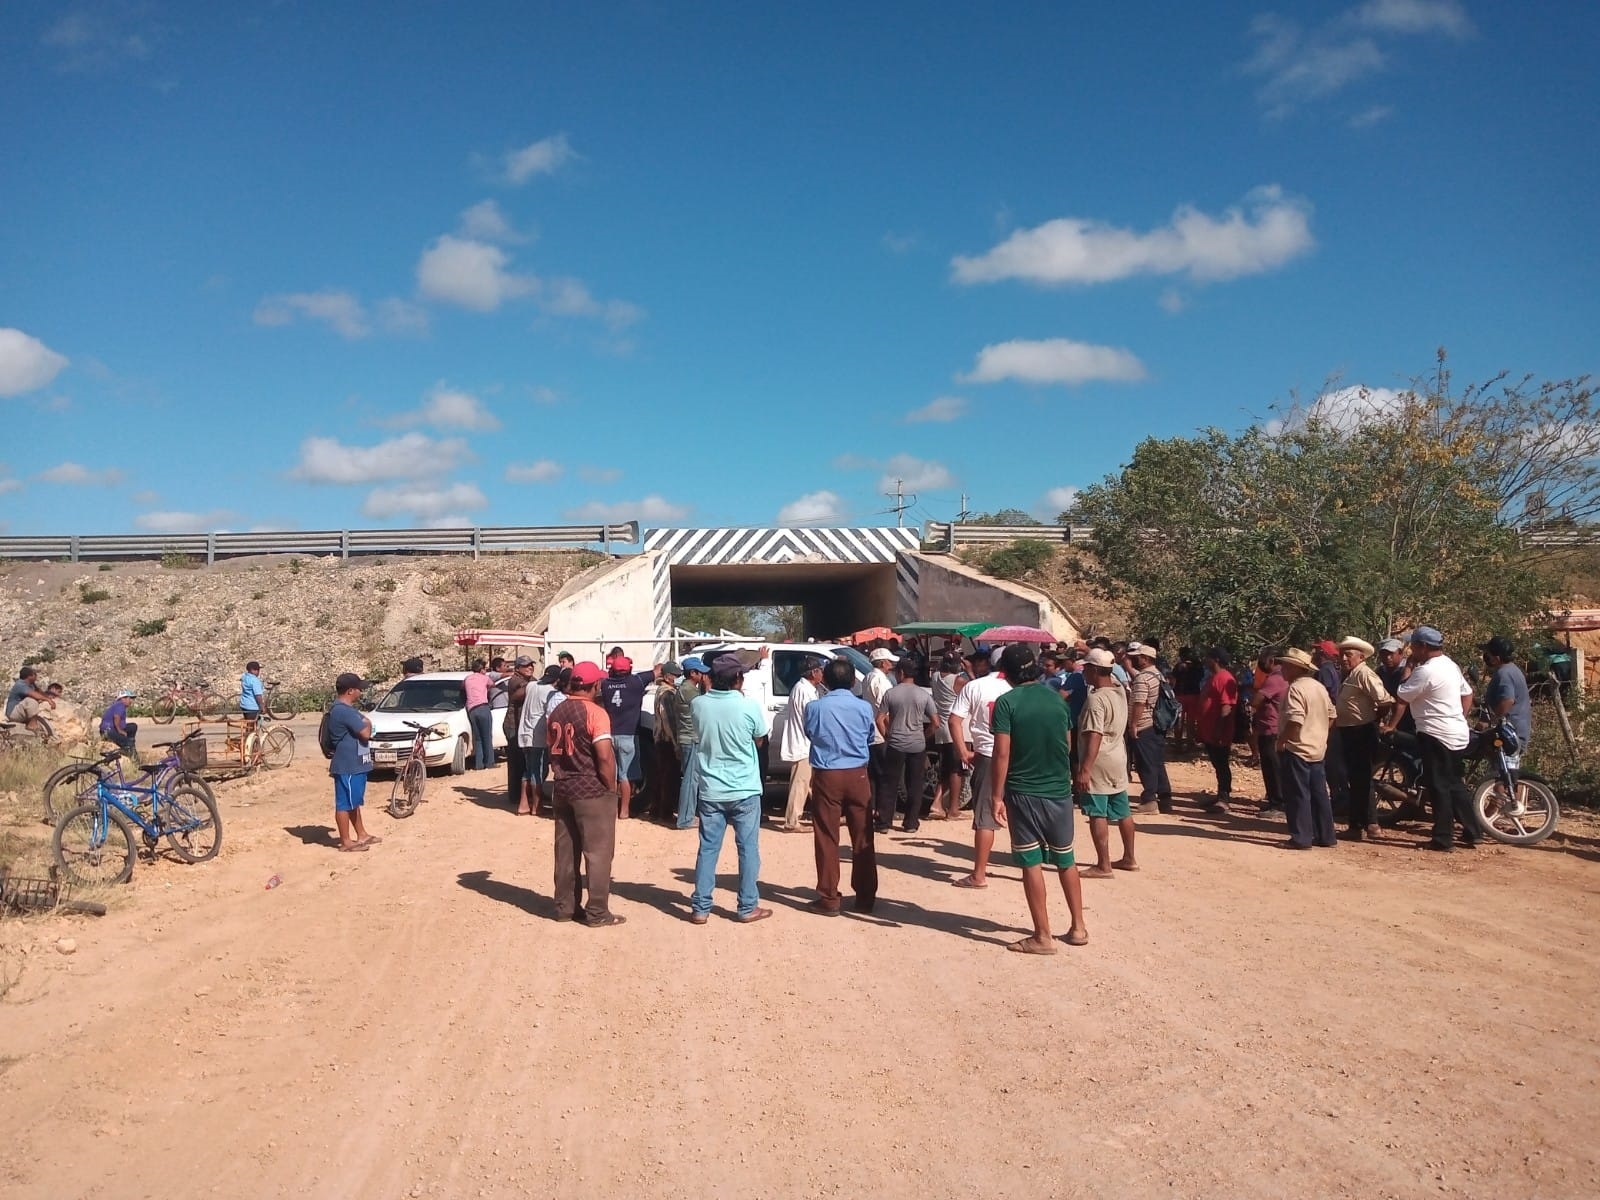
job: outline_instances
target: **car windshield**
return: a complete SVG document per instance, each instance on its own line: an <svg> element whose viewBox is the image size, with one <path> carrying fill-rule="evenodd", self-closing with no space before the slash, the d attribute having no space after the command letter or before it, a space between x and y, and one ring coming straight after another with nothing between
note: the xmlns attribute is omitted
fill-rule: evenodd
<svg viewBox="0 0 1600 1200"><path fill-rule="evenodd" d="M462 709L465 704L464 684L461 680L409 678L398 681L377 706L376 711L388 713L443 713Z"/></svg>
<svg viewBox="0 0 1600 1200"><path fill-rule="evenodd" d="M868 658L858 650L849 646L840 646L829 652L831 655L845 657L850 661L860 675L868 675L874 669Z"/></svg>

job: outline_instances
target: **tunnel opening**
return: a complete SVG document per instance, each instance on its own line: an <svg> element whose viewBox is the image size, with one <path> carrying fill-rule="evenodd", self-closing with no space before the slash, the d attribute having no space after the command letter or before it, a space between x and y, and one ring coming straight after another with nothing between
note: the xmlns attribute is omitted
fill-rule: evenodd
<svg viewBox="0 0 1600 1200"><path fill-rule="evenodd" d="M841 640L857 630L894 623L896 581L893 563L829 563L807 562L701 565L675 564L669 569L672 607L796 605L802 607L805 637L821 640Z"/></svg>

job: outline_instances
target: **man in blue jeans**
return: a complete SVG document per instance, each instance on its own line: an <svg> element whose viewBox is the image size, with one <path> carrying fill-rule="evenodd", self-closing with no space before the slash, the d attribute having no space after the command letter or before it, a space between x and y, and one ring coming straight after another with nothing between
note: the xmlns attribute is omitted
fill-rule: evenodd
<svg viewBox="0 0 1600 1200"><path fill-rule="evenodd" d="M733 656L723 656L710 663L710 691L692 701L692 713L698 737L695 760L698 777L699 846L695 870L695 887L691 900L691 922L701 926L709 920L718 859L727 827L732 824L737 851L739 874L737 920L749 924L772 916L772 909L758 906L759 844L762 790L759 744L765 737L760 707L737 690L744 670Z"/></svg>
<svg viewBox="0 0 1600 1200"><path fill-rule="evenodd" d="M688 656L682 660L683 679L678 688L678 701L673 735L682 769L676 825L679 830L693 828L696 822L699 775L697 756L699 737L692 705L706 690L707 666L699 656Z"/></svg>

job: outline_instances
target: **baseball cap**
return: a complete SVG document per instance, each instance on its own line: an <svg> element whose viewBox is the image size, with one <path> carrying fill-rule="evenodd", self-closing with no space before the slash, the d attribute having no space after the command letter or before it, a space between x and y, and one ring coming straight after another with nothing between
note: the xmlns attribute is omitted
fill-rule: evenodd
<svg viewBox="0 0 1600 1200"><path fill-rule="evenodd" d="M1480 648L1481 652L1490 653L1501 659L1510 660L1514 653L1514 647L1510 639L1504 636L1495 636L1484 643Z"/></svg>
<svg viewBox="0 0 1600 1200"><path fill-rule="evenodd" d="M534 661L530 656L524 655L518 655L515 659L513 665L517 668L529 667L535 665Z"/></svg>
<svg viewBox="0 0 1600 1200"><path fill-rule="evenodd" d="M539 682L546 684L553 684L562 676L563 668L558 664L551 663L547 665L545 670Z"/></svg>
<svg viewBox="0 0 1600 1200"><path fill-rule="evenodd" d="M869 656L870 661L875 663L882 662L896 662L900 659L886 648L880 648L873 650Z"/></svg>
<svg viewBox="0 0 1600 1200"><path fill-rule="evenodd" d="M1325 639L1317 643L1316 648L1319 652L1328 657L1337 657L1339 652L1336 644L1330 639Z"/></svg>
<svg viewBox="0 0 1600 1200"><path fill-rule="evenodd" d="M610 669L615 672L627 673L632 671L633 665L631 658L624 655L617 655L608 659Z"/></svg>
<svg viewBox="0 0 1600 1200"><path fill-rule="evenodd" d="M1410 636L1410 641L1415 644L1431 648L1443 648L1444 640L1440 631L1433 627L1424 625L1415 629Z"/></svg>
<svg viewBox="0 0 1600 1200"><path fill-rule="evenodd" d="M708 672L707 663L698 655L686 656L682 661L681 665L683 672L695 671L703 674Z"/></svg>
<svg viewBox="0 0 1600 1200"><path fill-rule="evenodd" d="M1115 667L1115 658L1111 651L1105 649L1097 648L1089 651L1086 656L1085 661L1087 665L1105 669Z"/></svg>
<svg viewBox="0 0 1600 1200"><path fill-rule="evenodd" d="M1378 644L1377 650L1383 652L1395 652L1403 649L1404 645L1399 639L1390 637L1385 639Z"/></svg>
<svg viewBox="0 0 1600 1200"><path fill-rule="evenodd" d="M335 693L340 694L353 689L363 689L369 684L359 675L352 672L344 672L337 676L334 687Z"/></svg>
<svg viewBox="0 0 1600 1200"><path fill-rule="evenodd" d="M589 661L585 661L574 664L571 677L573 683L582 686L589 686L597 683L604 677L604 673L598 664Z"/></svg>
<svg viewBox="0 0 1600 1200"><path fill-rule="evenodd" d="M1125 653L1129 656L1137 656L1155 657L1155 651L1148 647L1137 641L1130 641L1125 648Z"/></svg>
<svg viewBox="0 0 1600 1200"><path fill-rule="evenodd" d="M123 688L116 693L116 698L120 699L133 698L136 696L136 692L131 689Z"/></svg>
<svg viewBox="0 0 1600 1200"><path fill-rule="evenodd" d="M682 666L676 661L669 660L661 665L661 673L665 676L678 677L684 674Z"/></svg>

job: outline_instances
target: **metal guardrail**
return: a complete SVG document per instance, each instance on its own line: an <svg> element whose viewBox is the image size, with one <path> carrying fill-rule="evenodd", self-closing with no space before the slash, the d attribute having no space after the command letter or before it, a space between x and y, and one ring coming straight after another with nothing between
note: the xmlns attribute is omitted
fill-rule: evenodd
<svg viewBox="0 0 1600 1200"><path fill-rule="evenodd" d="M263 554L337 555L342 558L383 553L472 554L553 546L600 544L609 555L613 543L636 544L641 539L638 522L620 524L535 527L474 527L470 528L307 531L276 531L243 533L32 536L0 537L0 559L88 561L158 559L170 553L202 558L209 564L221 558Z"/></svg>
<svg viewBox="0 0 1600 1200"><path fill-rule="evenodd" d="M928 521L924 527L923 540L925 545L938 544L948 551L961 544L986 543L1007 543L1019 539L1049 540L1063 544L1087 544L1093 535L1091 527L1052 525L1026 526L975 524Z"/></svg>
<svg viewBox="0 0 1600 1200"><path fill-rule="evenodd" d="M1600 544L1600 527L1585 527L1533 529L1520 531L1519 535L1521 543L1526 546L1544 547L1581 546Z"/></svg>

